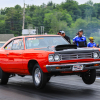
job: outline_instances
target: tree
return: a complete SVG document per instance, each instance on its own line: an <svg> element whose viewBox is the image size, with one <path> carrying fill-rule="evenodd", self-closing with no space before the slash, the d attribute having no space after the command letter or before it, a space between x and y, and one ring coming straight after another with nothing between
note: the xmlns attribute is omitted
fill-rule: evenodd
<svg viewBox="0 0 100 100"><path fill-rule="evenodd" d="M5 20L5 17L7 16L3 15L0 15L0 20Z"/></svg>
<svg viewBox="0 0 100 100"><path fill-rule="evenodd" d="M88 4L82 4L80 5L79 6L79 7L81 11L81 18L83 19L87 19L88 22L89 17L92 21L92 17L96 17L96 12L93 6L92 6Z"/></svg>
<svg viewBox="0 0 100 100"><path fill-rule="evenodd" d="M99 20L100 18L100 3L95 3L93 6L96 12L96 16Z"/></svg>
<svg viewBox="0 0 100 100"><path fill-rule="evenodd" d="M67 24L70 25L72 21L72 19L71 17L66 10L62 10L62 12L57 12L57 11L55 11L53 13L47 13L47 14L45 14L45 18L44 18L44 24L47 30L46 30L46 32L52 32L55 33L58 32L59 30L63 30L63 27L61 27L65 25L65 27L64 28L67 27ZM62 23L64 23L64 25L62 25ZM55 32L54 32L55 29ZM61 23L61 24L60 23ZM48 26L47 26L48 25ZM60 25L61 25L61 26ZM62 28L62 29L61 28ZM51 31L52 30L52 31Z"/></svg>
<svg viewBox="0 0 100 100"><path fill-rule="evenodd" d="M90 0L85 3L88 5L93 6L93 2L94 1Z"/></svg>
<svg viewBox="0 0 100 100"><path fill-rule="evenodd" d="M53 2L51 1L49 2L48 2L47 6L53 6Z"/></svg>
<svg viewBox="0 0 100 100"><path fill-rule="evenodd" d="M5 31L9 34L13 33L14 34L21 35L21 30L22 32L21 28L22 30L22 10L17 9L19 10L17 10L13 8L8 8L10 9L7 9L5 21L6 23L6 27L5 27L7 31Z"/></svg>
<svg viewBox="0 0 100 100"><path fill-rule="evenodd" d="M16 5L15 8L17 10L21 10L22 9L20 5Z"/></svg>
<svg viewBox="0 0 100 100"><path fill-rule="evenodd" d="M31 25L32 23L33 27L38 27L40 34L40 26L44 26L45 28L45 32L52 34L50 33L52 33L56 34L59 30L63 30L65 31L67 35L71 37L71 39L75 36L79 29L81 28L83 29L85 34L87 37L87 38L92 35L97 34L98 34L98 29L100 29L100 3L98 3L92 4L94 3L90 0L84 4L79 5L75 0L65 0L67 1L60 3L62 4L54 4L52 1L48 2L48 4L47 5L43 3L43 4L39 6L31 5L27 5L25 8L25 28L27 28L30 23ZM3 33L11 34L12 33L16 35L21 35L22 29L22 23L23 15L22 17L23 12L23 8L19 5L14 6L16 7L5 7L5 8L0 10L1 13L0 18L0 32Z"/></svg>
<svg viewBox="0 0 100 100"><path fill-rule="evenodd" d="M5 20L0 20L0 34L5 34Z"/></svg>
<svg viewBox="0 0 100 100"><path fill-rule="evenodd" d="M78 6L78 2L77 2L73 0L66 0L66 2L61 4L61 6L62 8L67 10L72 17L74 21L81 16L80 15L81 12Z"/></svg>

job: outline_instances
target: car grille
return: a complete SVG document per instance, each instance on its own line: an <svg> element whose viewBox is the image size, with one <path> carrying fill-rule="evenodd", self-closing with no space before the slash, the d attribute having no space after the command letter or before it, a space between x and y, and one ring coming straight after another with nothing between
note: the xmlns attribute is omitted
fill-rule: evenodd
<svg viewBox="0 0 100 100"><path fill-rule="evenodd" d="M92 58L92 53L79 53L75 54L61 54L61 59L64 60L79 59L83 59Z"/></svg>

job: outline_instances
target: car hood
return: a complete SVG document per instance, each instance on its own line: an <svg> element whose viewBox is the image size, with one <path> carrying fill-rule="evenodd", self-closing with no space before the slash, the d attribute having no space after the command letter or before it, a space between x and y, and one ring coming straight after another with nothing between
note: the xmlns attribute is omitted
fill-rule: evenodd
<svg viewBox="0 0 100 100"><path fill-rule="evenodd" d="M90 48L86 47L82 48L79 48L75 45L60 45L56 46L49 46L46 48L39 48L34 50L38 50L51 51L61 53L61 52L64 53L65 52L70 53L75 52L73 53L78 53L85 52L83 53L88 52L93 52L100 51L98 49L94 48Z"/></svg>
<svg viewBox="0 0 100 100"><path fill-rule="evenodd" d="M88 53L95 52L99 52L99 50L98 49L90 48L78 48L76 49L70 49L58 51L54 51L57 53L85 53L90 52Z"/></svg>

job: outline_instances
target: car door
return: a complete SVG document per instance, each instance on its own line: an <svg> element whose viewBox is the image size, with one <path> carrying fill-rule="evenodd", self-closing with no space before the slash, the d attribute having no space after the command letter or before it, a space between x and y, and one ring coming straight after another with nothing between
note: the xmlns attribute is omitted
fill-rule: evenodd
<svg viewBox="0 0 100 100"><path fill-rule="evenodd" d="M1 66L4 70L5 69L9 70L8 69L7 63L9 63L8 60L8 51L11 50L12 44L13 41L10 41L4 48L2 51L0 56L1 60L0 59L1 63Z"/></svg>
<svg viewBox="0 0 100 100"><path fill-rule="evenodd" d="M18 73L23 72L22 60L23 56L24 47L23 43L23 39L21 38L19 39L14 39L13 41L11 50L8 50L7 52L7 56L8 60L7 67L13 72L17 72Z"/></svg>

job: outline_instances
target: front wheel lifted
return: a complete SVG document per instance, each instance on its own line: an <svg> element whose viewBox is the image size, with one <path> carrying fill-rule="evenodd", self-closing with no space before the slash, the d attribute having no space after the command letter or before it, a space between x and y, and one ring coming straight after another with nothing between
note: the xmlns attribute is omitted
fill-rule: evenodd
<svg viewBox="0 0 100 100"><path fill-rule="evenodd" d="M36 64L33 69L33 72L32 73L34 86L39 89L43 88L46 84L47 82L47 75L44 73L43 72L38 64Z"/></svg>
<svg viewBox="0 0 100 100"><path fill-rule="evenodd" d="M96 78L96 70L94 69L90 69L92 70L88 70L87 72L82 73L82 79L85 84L93 84Z"/></svg>
<svg viewBox="0 0 100 100"><path fill-rule="evenodd" d="M6 85L8 82L9 76L10 74L4 72L1 68L0 66L0 84L2 85Z"/></svg>

